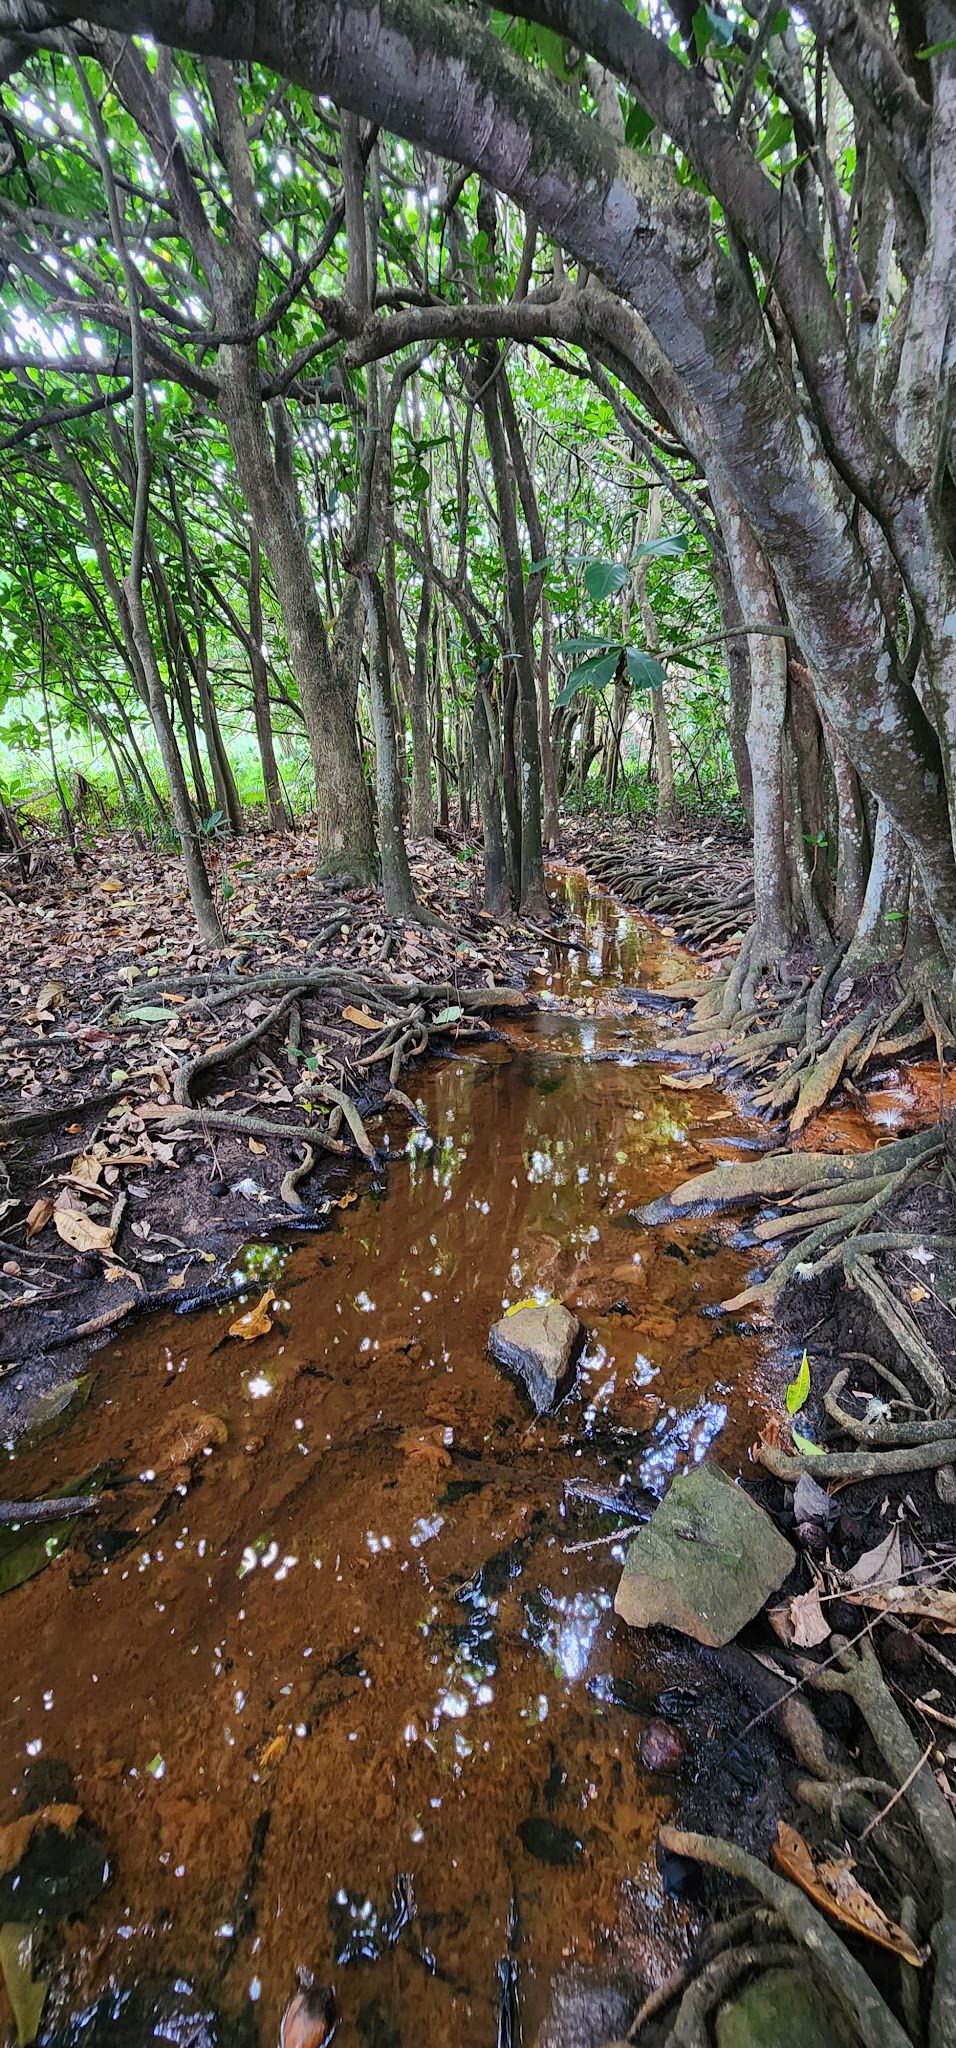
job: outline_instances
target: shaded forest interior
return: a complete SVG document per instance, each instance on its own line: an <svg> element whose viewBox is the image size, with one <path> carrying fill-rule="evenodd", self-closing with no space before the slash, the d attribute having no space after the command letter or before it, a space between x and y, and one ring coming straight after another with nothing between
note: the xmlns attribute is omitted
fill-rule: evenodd
<svg viewBox="0 0 956 2048"><path fill-rule="evenodd" d="M255 7L0 0L0 905L7 939L0 1013L0 1419L13 1461L0 1507L0 1622L42 1597L50 1643L69 1631L56 1599L166 1520L245 1422L203 1400L151 1519L128 1519L131 1439L93 1460L90 1347L109 1341L127 1391L159 1323L191 1305L210 1387L220 1347L284 1338L280 1266L236 1247L313 1230L311 1286L356 1256L354 1204L394 1206L396 1244L422 1195L415 1164L456 1186L493 1100L499 1153L475 1152L474 1201L549 1181L550 1221L507 1212L517 1249L467 1327L479 1386L466 1453L460 1414L401 1390L410 1350L393 1331L374 1452L359 1430L350 1483L392 1487L395 1449L436 1490L492 1504L523 1571L540 1525L511 1516L517 1475L535 1498L531 1429L579 1552L618 1565L616 1644L676 1630L719 1658L723 1689L774 1742L763 1807L730 1812L716 1780L681 1778L687 1744L640 1677L650 1805L634 1862L676 1914L662 1949L639 1919L620 1940L625 2001L547 2018L517 1932L501 1937L494 2020L500 2048L539 2043L778 2041L809 1951L840 2041L947 2048L956 2036L953 1509L956 1491L956 12L950 4L657 5L530 0L505 13L455 0L263 0ZM29 1859L95 1860L101 1842L75 1773L25 1795L11 1746L0 1835L0 1966L19 2043L167 2039L184 2014L98 1980L85 1899ZM710 1426L721 1389L724 1464L792 1561L732 1626L677 1620L632 1587L645 1522L665 1544L675 1485L712 1484L694 1538L714 1546L725 1508ZM196 2043L367 2041L406 2038L306 1974L278 2012L281 1942L259 2020L239 1979L266 1840L259 1826L220 1978L197 1994ZM482 1408L490 1311L568 1318L560 1368L517 1368L535 1415ZM643 1383L600 1435L588 1371L617 1354L614 1316L687 1398L680 1442ZM398 2008L409 1955L442 1985L441 1943L402 1871L374 1958L336 1934L335 1961L388 1961ZM521 1851L556 1870L599 1851L561 1819L557 1751ZM565 1098L581 1121L580 1213L562 1210ZM455 2039L491 2039L459 1956ZM699 1303L681 1297L662 1251L701 1272ZM442 1124L441 1063L468 1137ZM409 1998L428 2043L453 2022ZM642 1306L627 1262L657 1276ZM626 1249L599 1249L605 1211ZM490 1223L474 1262L502 1254ZM729 1334L721 1380L710 1323ZM574 1497L571 1449L592 1488Z"/></svg>

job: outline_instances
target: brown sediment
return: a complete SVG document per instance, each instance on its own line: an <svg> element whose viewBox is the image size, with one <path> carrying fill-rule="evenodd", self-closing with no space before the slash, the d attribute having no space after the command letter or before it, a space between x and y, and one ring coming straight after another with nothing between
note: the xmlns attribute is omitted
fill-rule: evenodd
<svg viewBox="0 0 956 2048"><path fill-rule="evenodd" d="M747 1259L729 1246L734 1224L680 1220L663 1232L633 1227L627 1216L708 1162L707 1131L752 1137L711 1090L663 1090L653 1052L655 1026L626 989L687 977L690 963L678 947L572 875L565 881L587 945L554 968L540 1016L509 1021L504 1040L439 1062L409 1085L429 1128L408 1138L408 1115L395 1109L392 1162L318 1239L246 1249L249 1306L270 1286L272 1331L251 1344L226 1335L237 1308L144 1322L96 1356L93 1396L63 1436L16 1456L7 1490L27 1497L85 1483L105 1466L115 1499L52 1565L0 1603L4 1671L13 1673L0 1740L5 1805L31 1757L62 1758L117 1861L113 1886L65 1935L72 2006L145 1973L204 1980L228 2011L256 2003L261 2043L271 2048L300 1964L335 1986L347 2037L372 2001L422 2048L494 2039L497 1969L517 1901L526 2039L531 2038L555 1970L612 1956L624 1876L646 1900L646 1957L677 1936L648 1853L673 1793L639 1766L636 1736L687 1653L628 1633L610 1610L619 1566L609 1545L569 1549L614 1524L563 1488L568 1477L658 1492L672 1471L713 1443L728 1470L742 1471L765 1414L757 1337L704 1313L742 1285ZM484 1355L488 1329L503 1307L540 1292L562 1298L589 1332L576 1386L554 1416L537 1419ZM373 1936L400 1875L410 1876L419 1917L380 1961L339 1961L347 1937ZM168 1441L191 1406L204 1426L199 1455L176 1465ZM569 1863L541 1861L517 1830L535 1818L543 1844L581 1842Z"/></svg>

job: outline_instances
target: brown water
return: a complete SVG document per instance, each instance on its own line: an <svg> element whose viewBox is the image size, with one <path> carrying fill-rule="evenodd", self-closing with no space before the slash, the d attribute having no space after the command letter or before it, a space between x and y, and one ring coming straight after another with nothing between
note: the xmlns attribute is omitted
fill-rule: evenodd
<svg viewBox="0 0 956 2048"><path fill-rule="evenodd" d="M73 2007L145 1975L187 1979L228 2012L252 2011L262 2048L272 2048L299 1963L336 1985L343 2043L433 2048L498 2040L498 1961L510 1948L518 1963L525 2042L532 2042L552 1977L570 1961L609 1968L621 1953L653 1978L679 1938L679 1911L664 1900L651 1849L671 1783L642 1773L635 1740L664 1687L693 1673L692 1652L628 1633L611 1612L623 1544L573 1547L616 1527L605 1513L563 1494L566 1477L661 1490L670 1474L712 1444L728 1470L741 1470L764 1415L757 1339L706 1312L742 1284L746 1260L700 1222L653 1234L628 1226L627 1211L676 1184L742 1131L720 1094L667 1088L648 1059L656 1024L627 999L628 986L687 978L688 956L574 875L563 879L586 947L541 978L547 1009L508 1028L507 1042L467 1046L412 1081L432 1136L393 1126L391 1163L318 1237L246 1250L251 1302L269 1282L280 1297L272 1333L248 1345L226 1335L236 1310L146 1322L96 1356L93 1396L66 1432L16 1460L16 1492L42 1492L106 1465L133 1478L60 1559L0 1603L5 1702L0 1747L0 1820L13 1817L15 1789L29 1760L64 1758L116 1861L111 1888L65 1935ZM577 1384L554 1416L534 1421L519 1390L484 1357L488 1328L506 1305L535 1294L565 1298L589 1331ZM418 1917L402 1933L388 1924L395 1882L410 1878Z"/></svg>

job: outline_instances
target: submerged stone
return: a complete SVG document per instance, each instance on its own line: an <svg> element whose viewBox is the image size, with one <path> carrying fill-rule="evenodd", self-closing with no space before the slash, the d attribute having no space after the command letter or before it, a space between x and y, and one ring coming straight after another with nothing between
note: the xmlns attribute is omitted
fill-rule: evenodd
<svg viewBox="0 0 956 2048"><path fill-rule="evenodd" d="M41 1808L0 1828L0 1921L33 1922L39 1919L60 1920L83 1912L110 1881L110 1866L104 1838L84 1821L76 1805L56 1804Z"/></svg>
<svg viewBox="0 0 956 2048"><path fill-rule="evenodd" d="M568 1865L579 1861L583 1853L583 1843L571 1827L536 1814L521 1822L518 1827L519 1838L527 1852L539 1860L555 1866Z"/></svg>
<svg viewBox="0 0 956 2048"><path fill-rule="evenodd" d="M551 1986L549 2010L534 2040L534 2048L601 2048L625 2036L634 2014L636 2002L633 1986L613 1979L605 1979L593 1972L573 1969L555 1979Z"/></svg>
<svg viewBox="0 0 956 2048"><path fill-rule="evenodd" d="M615 1599L615 1611L629 1625L642 1628L658 1625L673 1628L712 1648L731 1641L786 1578L796 1561L794 1552L764 1510L709 1460L674 1480L663 1501L631 1543Z"/></svg>
<svg viewBox="0 0 956 2048"><path fill-rule="evenodd" d="M508 1312L494 1324L489 1334L488 1351L497 1364L522 1379L537 1413L549 1411L571 1383L574 1375L574 1362L583 1334L578 1318L560 1302L524 1304Z"/></svg>

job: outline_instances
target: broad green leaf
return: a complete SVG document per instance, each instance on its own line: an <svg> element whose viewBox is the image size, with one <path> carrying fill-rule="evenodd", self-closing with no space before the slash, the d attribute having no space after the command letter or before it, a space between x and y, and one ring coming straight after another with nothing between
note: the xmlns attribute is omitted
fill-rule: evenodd
<svg viewBox="0 0 956 2048"><path fill-rule="evenodd" d="M128 1019L148 1023L176 1022L176 1015L175 1011L159 1006L143 1005L132 1008L125 1013Z"/></svg>
<svg viewBox="0 0 956 2048"><path fill-rule="evenodd" d="M791 1434L794 1447L800 1455L815 1456L823 1455L822 1447L816 1444L793 1429Z"/></svg>
<svg viewBox="0 0 956 2048"><path fill-rule="evenodd" d="M765 161L768 157L787 145L793 138L793 120L791 115L780 109L771 119L757 153L757 161Z"/></svg>
<svg viewBox="0 0 956 2048"><path fill-rule="evenodd" d="M566 708L584 688L596 693L604 689L611 680L617 668L621 651L616 647L609 655L583 663L572 674L556 699L556 708Z"/></svg>
<svg viewBox="0 0 956 2048"><path fill-rule="evenodd" d="M661 687L666 678L666 672L658 660L647 652L636 647L627 647L626 652L626 662L629 679L634 689L653 689Z"/></svg>
<svg viewBox="0 0 956 2048"><path fill-rule="evenodd" d="M30 2048L38 2033L48 1989L47 1981L34 1977L32 1963L33 1929L28 1925L10 1922L0 1927L0 1966L16 2028L18 2048Z"/></svg>
<svg viewBox="0 0 956 2048"><path fill-rule="evenodd" d="M653 119L639 103L633 102L626 117L625 128L625 141L629 147L636 150L641 148L654 130L656 125Z"/></svg>
<svg viewBox="0 0 956 2048"><path fill-rule="evenodd" d="M670 536L660 536L654 540L641 543L634 549L634 560L649 559L680 559L686 554L690 544L689 537L683 534Z"/></svg>
<svg viewBox="0 0 956 2048"><path fill-rule="evenodd" d="M608 648L619 643L612 642L606 636L582 635L558 640L556 644L556 651L560 653L587 653Z"/></svg>
<svg viewBox="0 0 956 2048"><path fill-rule="evenodd" d="M800 1367L796 1376L786 1389L786 1406L788 1414L792 1416L800 1412L808 1400L811 1389L811 1380L807 1350L804 1351Z"/></svg>
<svg viewBox="0 0 956 2048"><path fill-rule="evenodd" d="M621 590L627 582L629 571L625 565L606 561L594 561L587 564L584 571L584 582L592 601L600 602Z"/></svg>
<svg viewBox="0 0 956 2048"><path fill-rule="evenodd" d="M464 1013L461 1005L451 1005L438 1012L433 1020L433 1027L442 1027L450 1025L460 1020Z"/></svg>

